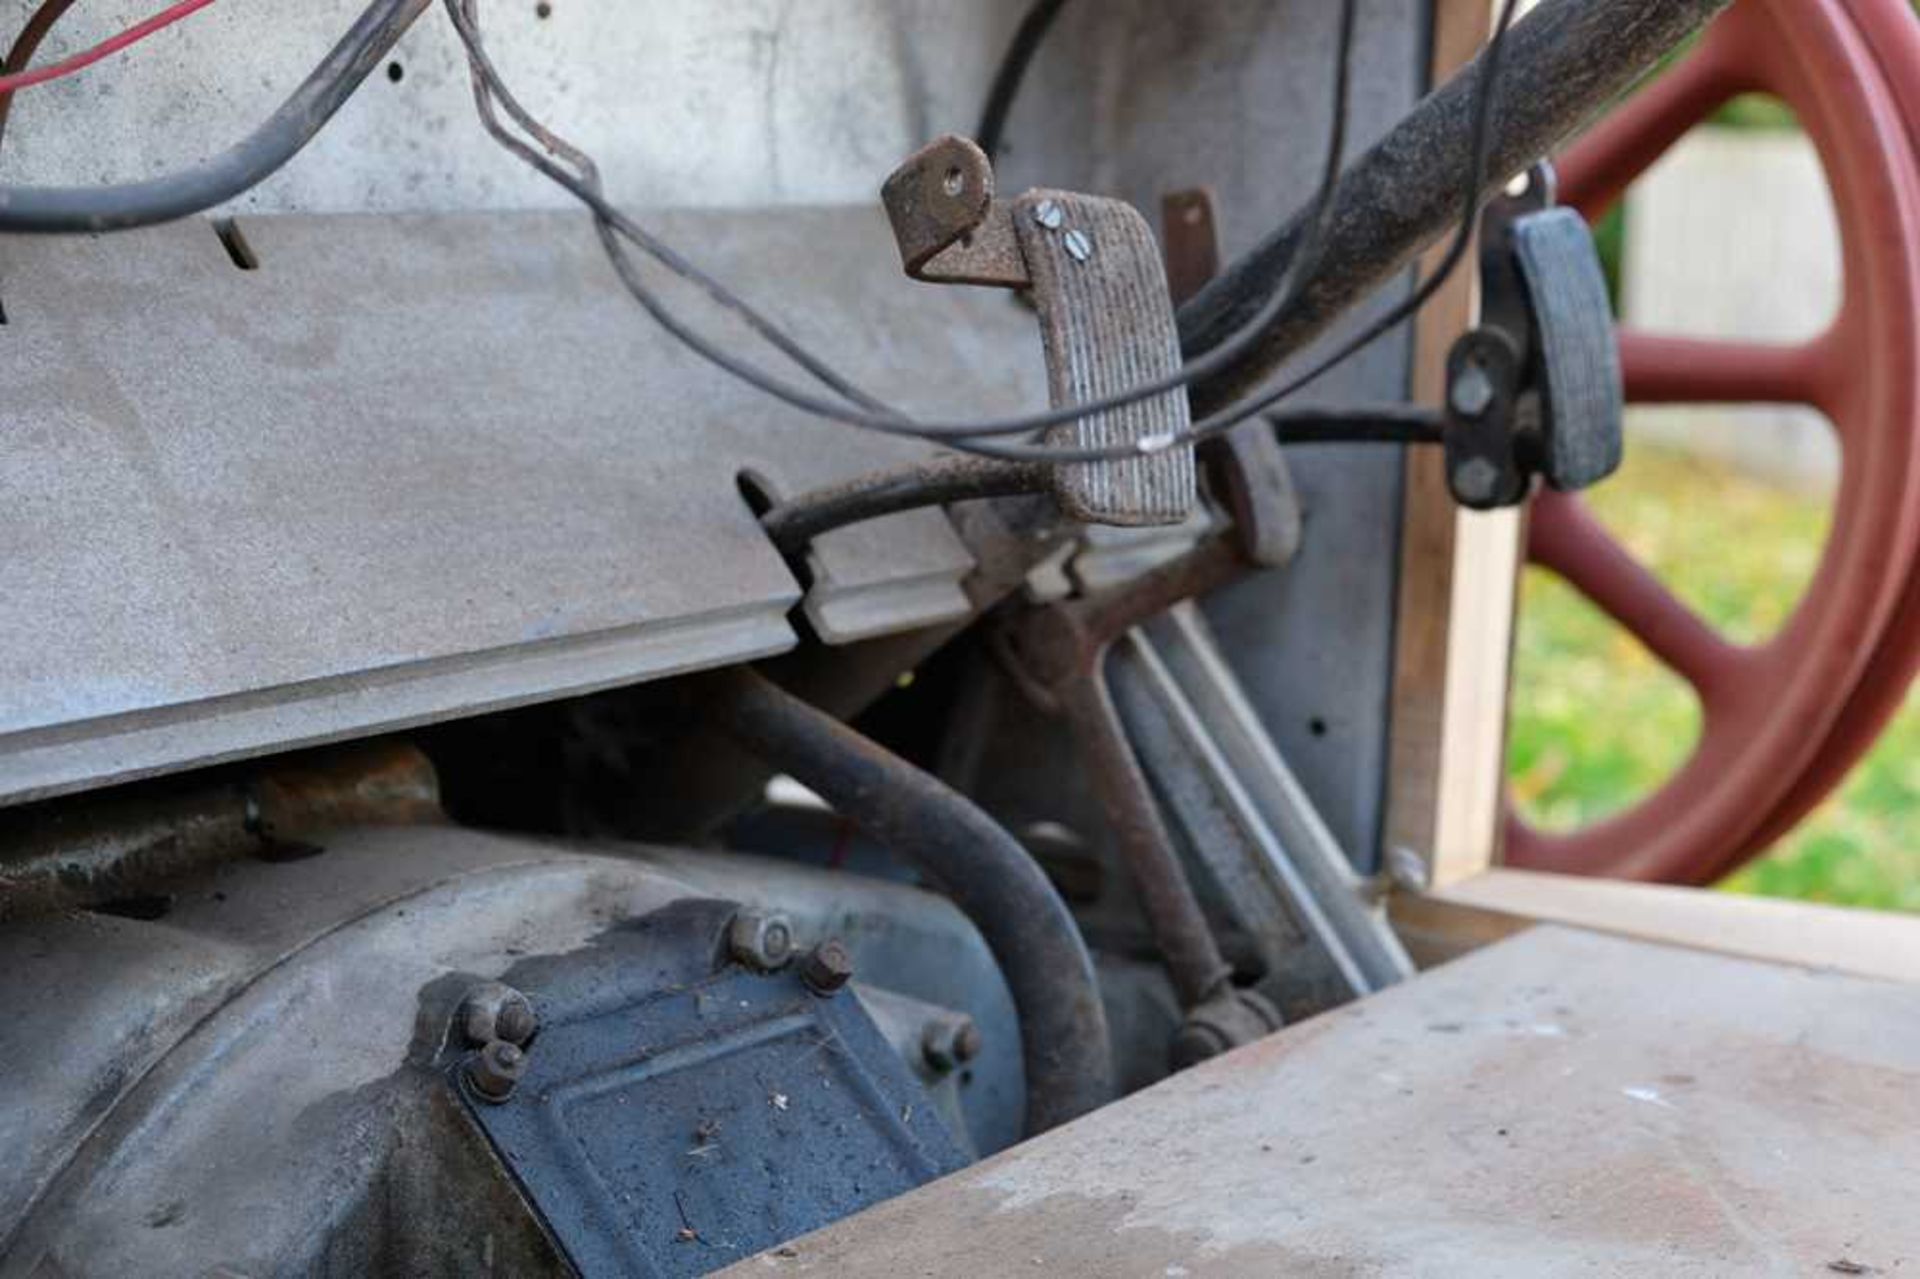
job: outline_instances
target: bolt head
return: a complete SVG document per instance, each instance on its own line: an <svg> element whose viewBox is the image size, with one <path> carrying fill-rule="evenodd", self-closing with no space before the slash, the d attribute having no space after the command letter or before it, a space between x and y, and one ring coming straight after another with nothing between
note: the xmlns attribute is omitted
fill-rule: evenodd
<svg viewBox="0 0 1920 1279"><path fill-rule="evenodd" d="M526 1071L526 1055L520 1047L504 1040L495 1040L484 1045L467 1064L466 1077L476 1095L489 1102L503 1102L511 1096Z"/></svg>
<svg viewBox="0 0 1920 1279"><path fill-rule="evenodd" d="M981 1046L981 1036L977 1026L969 1016L939 1018L926 1024L922 1034L922 1049L924 1058L933 1069L943 1072L949 1071L977 1056Z"/></svg>
<svg viewBox="0 0 1920 1279"><path fill-rule="evenodd" d="M817 994L828 995L835 993L850 981L854 972L852 956L840 940L830 938L814 948L808 955L802 967L801 976L806 985Z"/></svg>
<svg viewBox="0 0 1920 1279"><path fill-rule="evenodd" d="M1484 369L1476 362L1468 361L1462 365L1451 381L1448 390L1449 405L1460 417L1476 420L1491 407L1495 397L1495 387Z"/></svg>
<svg viewBox="0 0 1920 1279"><path fill-rule="evenodd" d="M731 957L736 961L760 971L775 971L787 963L793 954L793 936L791 923L785 915L776 912L742 911L735 915L728 928L728 946Z"/></svg>
<svg viewBox="0 0 1920 1279"><path fill-rule="evenodd" d="M537 1015L527 997L515 988L499 982L485 982L474 987L463 1000L459 1017L460 1027L469 1043L480 1046L497 1039L524 1046L538 1030Z"/></svg>

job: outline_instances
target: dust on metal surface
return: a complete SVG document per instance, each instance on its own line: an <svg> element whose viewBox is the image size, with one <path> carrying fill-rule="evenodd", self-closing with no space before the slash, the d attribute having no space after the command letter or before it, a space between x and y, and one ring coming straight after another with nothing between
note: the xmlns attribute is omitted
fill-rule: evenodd
<svg viewBox="0 0 1920 1279"><path fill-rule="evenodd" d="M1911 1191L1920 1172L1920 989L1542 927L1179 1075L1076 1124L734 1269L740 1275L1188 1274L1531 1275L1569 1271L1695 1276L1828 1273L1836 1260L1895 1275L1920 1262Z"/></svg>
<svg viewBox="0 0 1920 1279"><path fill-rule="evenodd" d="M530 961L512 974L541 1010L542 1030L525 1051L497 1040L469 1057L452 1084L583 1276L701 1274L952 1171L965 1163L960 1146L923 1088L857 1001L818 993L795 971L761 973L729 963L715 971L715 955L725 953L729 904L690 899L630 923L574 955Z"/></svg>

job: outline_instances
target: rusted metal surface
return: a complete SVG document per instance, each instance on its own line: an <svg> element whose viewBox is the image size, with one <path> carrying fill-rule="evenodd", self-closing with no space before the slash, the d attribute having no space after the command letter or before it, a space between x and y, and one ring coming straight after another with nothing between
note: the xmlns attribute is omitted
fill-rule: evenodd
<svg viewBox="0 0 1920 1279"><path fill-rule="evenodd" d="M415 747L398 741L373 741L216 773L189 782L144 782L79 806L54 802L0 811L0 921L61 910L126 904L130 911L177 876L240 857L287 860L319 851L309 840L331 829L347 826L420 824L443 820L433 766Z"/></svg>
<svg viewBox="0 0 1920 1279"><path fill-rule="evenodd" d="M1143 216L1129 204L1109 198L1045 189L1027 192L1011 203L1014 229L1032 280L1053 405L1088 403L1179 372L1180 350L1159 247ZM1057 471L1056 494L1066 514L1086 522L1126 526L1163 526L1181 524L1193 510L1196 484L1192 445L1154 444L1185 432L1190 425L1187 393L1178 388L1054 427L1046 435L1050 444L1073 449L1137 446L1138 455L1105 461L1063 464Z"/></svg>
<svg viewBox="0 0 1920 1279"><path fill-rule="evenodd" d="M1920 1171L1920 989L1774 966L1554 928L1540 928L1194 1069L1073 1125L736 1268L736 1275L1148 1275L1533 1276L1545 1274L1820 1275L1859 1265L1898 1275L1920 1263L1911 1192Z"/></svg>
<svg viewBox="0 0 1920 1279"><path fill-rule="evenodd" d="M1174 848L1156 800L1112 702L1104 665L1109 648L1127 631L1177 603L1226 580L1244 566L1233 540L1217 535L1128 584L1097 596L1066 600L1018 614L1002 624L994 639L1010 670L1036 703L1066 719L1080 762L1130 876L1184 1006L1192 1009L1229 991L1230 971Z"/></svg>
<svg viewBox="0 0 1920 1279"><path fill-rule="evenodd" d="M1161 200L1163 250L1170 297L1177 307L1198 293L1218 272L1221 261L1216 211L1212 191L1204 186L1166 193Z"/></svg>
<svg viewBox="0 0 1920 1279"><path fill-rule="evenodd" d="M979 929L1002 967L1021 1015L1028 1086L1027 1131L1041 1132L1087 1112L1112 1097L1109 1038L1088 952L1068 909L1030 854L991 818L959 793L839 721L796 698L746 667L700 677L699 702L721 727L764 761L803 783L901 858L913 863L953 897Z"/></svg>
<svg viewBox="0 0 1920 1279"><path fill-rule="evenodd" d="M1030 288L1039 320L1051 401L1055 408L1097 400L1178 371L1181 356L1160 251L1142 215L1123 200L1038 188L1004 203L995 201L992 166L977 144L948 134L908 158L884 183L882 195L907 274L923 281ZM1066 514L1083 522L1124 526L1166 526L1186 521L1196 500L1192 446L1150 447L1152 440L1182 434L1190 423L1186 394L1178 388L1054 427L1046 434L1050 444L1081 449L1138 444L1139 455L1055 468L1055 494Z"/></svg>
<svg viewBox="0 0 1920 1279"><path fill-rule="evenodd" d="M1025 288L1032 282L1006 206L995 204L993 167L984 152L970 140L949 133L913 154L887 178L882 188L882 202L887 211L907 275L930 283L959 283L1010 288Z"/></svg>

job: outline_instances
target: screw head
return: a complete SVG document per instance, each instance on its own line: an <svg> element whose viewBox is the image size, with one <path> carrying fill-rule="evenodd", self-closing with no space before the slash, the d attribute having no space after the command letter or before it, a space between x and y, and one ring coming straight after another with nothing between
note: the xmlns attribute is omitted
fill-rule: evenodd
<svg viewBox="0 0 1920 1279"><path fill-rule="evenodd" d="M853 957L838 938L830 938L814 948L807 956L801 970L801 976L806 985L817 994L831 995L846 985L854 973Z"/></svg>
<svg viewBox="0 0 1920 1279"><path fill-rule="evenodd" d="M785 965L793 955L793 936L791 923L785 915L776 912L740 911L731 921L728 931L728 949L733 959L749 967L762 971L774 971Z"/></svg>
<svg viewBox="0 0 1920 1279"><path fill-rule="evenodd" d="M484 1045L496 1039L524 1046L538 1030L538 1017L526 995L511 986L498 982L484 982L474 987L463 1000L458 1022L467 1041L475 1045Z"/></svg>
<svg viewBox="0 0 1920 1279"><path fill-rule="evenodd" d="M1068 255L1076 261L1083 263L1089 260L1093 252L1093 242L1085 232L1078 228L1069 228L1062 238L1062 245Z"/></svg>
<svg viewBox="0 0 1920 1279"><path fill-rule="evenodd" d="M1492 500L1497 489L1500 474L1492 463L1483 458L1474 457L1464 461L1453 469L1451 475L1451 486L1456 497L1465 503L1480 503Z"/></svg>
<svg viewBox="0 0 1920 1279"><path fill-rule="evenodd" d="M1032 215L1037 224L1046 230L1057 230L1064 224L1064 210L1054 199L1043 199L1033 208Z"/></svg>
<svg viewBox="0 0 1920 1279"><path fill-rule="evenodd" d="M1462 418L1477 419L1492 405L1495 397L1495 387L1484 369L1476 362L1470 360L1461 366L1448 387L1449 406Z"/></svg>
<svg viewBox="0 0 1920 1279"><path fill-rule="evenodd" d="M466 1078L475 1094L485 1101L496 1103L504 1102L511 1096L526 1071L526 1055L520 1047L504 1040L493 1040L482 1047L466 1065Z"/></svg>

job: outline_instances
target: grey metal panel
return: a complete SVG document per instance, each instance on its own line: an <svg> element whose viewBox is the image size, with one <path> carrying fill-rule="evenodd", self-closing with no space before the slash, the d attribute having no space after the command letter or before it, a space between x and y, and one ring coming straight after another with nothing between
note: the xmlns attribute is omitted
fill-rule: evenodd
<svg viewBox="0 0 1920 1279"><path fill-rule="evenodd" d="M543 20L532 0L482 0L481 18L494 59L525 104L599 159L611 196L625 203L710 207L867 201L898 160L944 130L971 130L995 64L1026 0L556 0ZM253 0L195 16L95 72L21 94L9 123L4 170L12 182L83 183L142 177L179 169L239 137L281 101L347 27L355 8L300 0ZM571 207L570 197L528 171L484 134L474 114L464 59L441 6L435 2L397 46L398 83L379 69L311 145L282 172L232 204L231 212L432 211ZM59 23L42 49L42 61L71 52L150 13L136 0L103 0Z"/></svg>
<svg viewBox="0 0 1920 1279"><path fill-rule="evenodd" d="M490 0L484 14L498 61L532 107L597 153L615 197L642 205L736 206L872 200L879 178L905 154L944 129L971 130L993 68L1027 0L859 0L588 3L556 0L544 21L529 2ZM1105 1L1069 7L1038 59L1011 122L1000 187L1008 193L1039 183L1119 195L1151 211L1163 189L1205 183L1216 188L1226 252L1240 252L1309 193L1324 132L1334 5L1317 0ZM1365 861L1374 841L1384 749L1400 463L1395 450L1295 449L1296 479L1310 510L1307 549L1291 569L1246 584L1211 604L1209 613L1263 717L1342 842ZM16 101L4 164L11 179L88 181L157 173L202 155L261 116L336 36L342 14L295 0L257 0L243 9L199 14L98 73L44 86ZM235 206L240 212L557 207L566 199L502 155L475 125L452 35L435 7L400 46L397 84L378 72L304 155ZM1425 62L1423 0L1362 0L1352 146L1364 146L1414 100ZM892 578L898 611L871 595L809 599L809 616L824 635L845 637L876 627L873 611L930 616L954 606L933 578ZM1405 390L1405 344L1389 339L1324 384L1325 396L1397 396ZM46 47L52 57L142 10L119 0L62 24ZM960 397L942 396L942 408L988 408L1004 373L982 358ZM885 361L936 369L943 355L903 340L887 348ZM709 262L709 228L674 223L680 245ZM751 273L731 277L760 302L790 301ZM1027 377L1030 334L1000 360ZM12 311L21 273L10 266L0 290ZM873 298L823 298L817 317ZM849 264L820 251L823 280ZM279 727L252 734L247 749L263 749ZM742 653L755 646L728 639L708 649Z"/></svg>
<svg viewBox="0 0 1920 1279"><path fill-rule="evenodd" d="M96 240L23 239L0 246L7 287L7 462L0 479L0 583L0 796L15 799L244 753L590 689L778 650L794 642L783 615L800 593L735 487L743 469L785 494L925 453L923 446L806 420L700 364L647 324L613 279L583 217L538 214L246 218L241 226L262 265L240 271L200 222ZM906 402L1009 406L1039 396L1040 362L1030 319L992 297L913 286L901 277L878 208L660 214L658 224L730 277L752 281L880 393ZM815 549L814 609L829 639L850 639L963 614L957 580L972 562L938 512L916 512L826 536Z"/></svg>
<svg viewBox="0 0 1920 1279"><path fill-rule="evenodd" d="M1039 1274L1444 1276L1897 1274L1920 1258L1911 1194L1920 1174L1920 989L1552 928L1540 928L1207 1063L1063 1128L728 1272L749 1275Z"/></svg>

